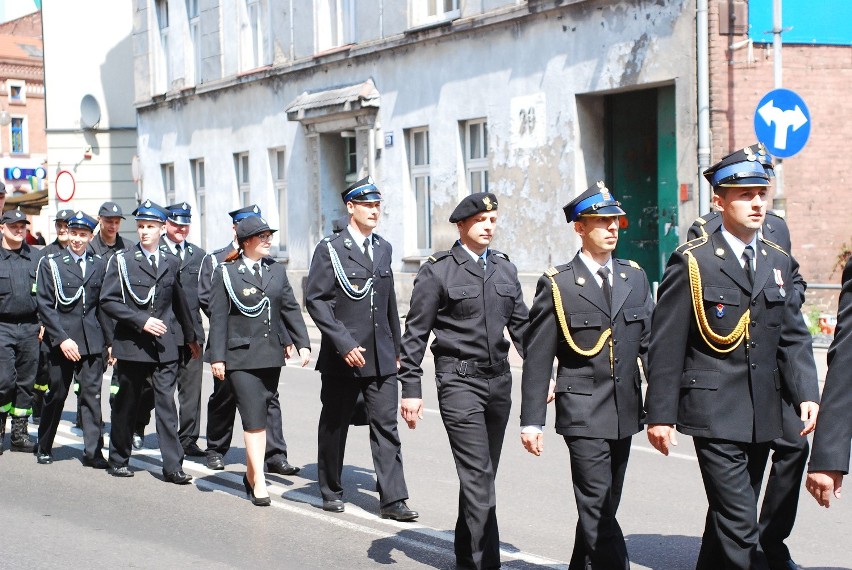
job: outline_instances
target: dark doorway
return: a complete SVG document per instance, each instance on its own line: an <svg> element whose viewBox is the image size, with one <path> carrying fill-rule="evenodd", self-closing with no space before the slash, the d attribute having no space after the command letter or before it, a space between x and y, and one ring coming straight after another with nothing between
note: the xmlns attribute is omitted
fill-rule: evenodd
<svg viewBox="0 0 852 570"><path fill-rule="evenodd" d="M606 140L605 144L606 182L627 213L622 225L617 253L618 257L636 261L646 272L650 281L659 281L669 255L678 246L677 223L677 176L676 165L675 90L674 85L605 96Z"/></svg>

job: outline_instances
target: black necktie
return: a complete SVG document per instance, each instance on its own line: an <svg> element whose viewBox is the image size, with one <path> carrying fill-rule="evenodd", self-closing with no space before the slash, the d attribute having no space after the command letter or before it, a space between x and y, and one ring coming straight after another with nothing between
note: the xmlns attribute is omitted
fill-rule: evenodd
<svg viewBox="0 0 852 570"><path fill-rule="evenodd" d="M603 266L596 272L602 279L601 287L608 309L612 310L611 309L611 305L612 289L609 280L609 275L610 271L607 266Z"/></svg>
<svg viewBox="0 0 852 570"><path fill-rule="evenodd" d="M368 237L369 238L365 238L363 243L364 253L367 258L368 259L372 261L372 257L371 257L369 248L370 242L370 238Z"/></svg>
<svg viewBox="0 0 852 570"><path fill-rule="evenodd" d="M81 276L84 277L85 275L83 264L83 258L78 258L76 262L80 271Z"/></svg>
<svg viewBox="0 0 852 570"><path fill-rule="evenodd" d="M184 258L184 251L183 244L176 244L176 254L182 261Z"/></svg>
<svg viewBox="0 0 852 570"><path fill-rule="evenodd" d="M486 264L485 259L481 257L480 256L477 260L477 264L478 264L480 268L483 272L484 274Z"/></svg>
<svg viewBox="0 0 852 570"><path fill-rule="evenodd" d="M745 248L743 252L742 257L744 264L744 268L748 277L749 283L754 286L754 270L752 262L754 258L754 250L750 245Z"/></svg>
<svg viewBox="0 0 852 570"><path fill-rule="evenodd" d="M255 277L258 284L262 283L261 278L261 268L259 263L254 263L252 267L254 274Z"/></svg>
<svg viewBox="0 0 852 570"><path fill-rule="evenodd" d="M156 274L157 271L157 266L156 255L152 253L149 257L149 261Z"/></svg>

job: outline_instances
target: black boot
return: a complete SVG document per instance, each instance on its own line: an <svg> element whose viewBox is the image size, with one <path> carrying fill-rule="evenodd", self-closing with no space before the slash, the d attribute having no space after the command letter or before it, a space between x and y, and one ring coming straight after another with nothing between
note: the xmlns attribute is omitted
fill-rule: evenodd
<svg viewBox="0 0 852 570"><path fill-rule="evenodd" d="M14 417L12 420L11 451L32 453L36 445L30 440L27 429L28 420L27 417Z"/></svg>
<svg viewBox="0 0 852 570"><path fill-rule="evenodd" d="M4 450L4 442L6 427L7 412L2 412L0 415L0 455L2 455Z"/></svg>

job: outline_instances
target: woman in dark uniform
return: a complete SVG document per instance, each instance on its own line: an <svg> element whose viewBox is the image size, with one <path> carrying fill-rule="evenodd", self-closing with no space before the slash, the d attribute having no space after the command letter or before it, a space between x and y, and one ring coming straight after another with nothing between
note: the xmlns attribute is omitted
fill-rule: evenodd
<svg viewBox="0 0 852 570"><path fill-rule="evenodd" d="M303 368L310 360L310 345L306 326L283 265L268 257L273 231L262 217L252 216L239 222L236 231L239 248L230 254L215 270L209 307L211 315L208 348L210 352L213 377L231 384L242 420L246 448L247 472L243 480L247 494L257 506L266 506L271 503L266 486L263 469L266 441L267 407L277 388L282 365L297 347Z"/></svg>

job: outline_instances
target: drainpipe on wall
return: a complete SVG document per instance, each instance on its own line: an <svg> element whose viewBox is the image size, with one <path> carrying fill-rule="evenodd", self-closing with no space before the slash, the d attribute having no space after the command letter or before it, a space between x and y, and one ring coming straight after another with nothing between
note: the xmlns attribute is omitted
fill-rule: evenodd
<svg viewBox="0 0 852 570"><path fill-rule="evenodd" d="M698 144L697 153L698 163L699 215L703 215L709 212L710 202L710 189L709 184L702 174L710 165L710 107L709 84L709 43L708 20L708 0L697 0L696 19L697 65Z"/></svg>

